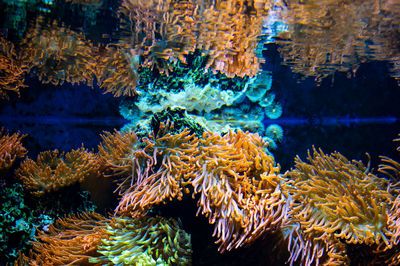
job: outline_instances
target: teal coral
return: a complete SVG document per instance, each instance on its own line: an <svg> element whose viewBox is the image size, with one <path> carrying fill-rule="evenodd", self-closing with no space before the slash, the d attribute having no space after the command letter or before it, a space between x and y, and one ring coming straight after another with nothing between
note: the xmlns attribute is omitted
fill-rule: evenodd
<svg viewBox="0 0 400 266"><path fill-rule="evenodd" d="M51 217L45 214L41 214L40 212L33 212L30 207L25 204L25 201L22 186L19 184L15 184L8 187L2 187L0 191L0 257L0 261L11 261L16 259L20 251L24 252L31 247L30 241L34 240L35 228L37 227L41 228L53 222Z"/></svg>
<svg viewBox="0 0 400 266"><path fill-rule="evenodd" d="M20 252L25 252L32 247L30 242L35 240L36 229L44 230L58 217L62 216L66 213L72 213L78 211L95 209L86 192L80 192L76 188L60 191L58 193L47 195L38 199L25 194L21 184L16 183L12 185L4 186L0 189L0 262L11 261L16 259Z"/></svg>
<svg viewBox="0 0 400 266"><path fill-rule="evenodd" d="M205 70L206 56L202 56L196 51L186 56L187 64L177 61L171 64L169 74L144 68L139 68L140 80L136 89L138 93L137 98L125 100L120 107L121 114L127 119L131 121L124 129L133 129L136 124L150 132L148 121L152 114L169 109L180 108L186 110L186 115L206 129L214 132L225 133L231 130L239 129L264 134L265 129L263 123L264 116L273 119L279 118L282 113L281 105L275 100L275 95L270 91L272 84L272 74L267 71L260 71L256 77L238 77L230 78L218 72L214 74Z"/></svg>
<svg viewBox="0 0 400 266"><path fill-rule="evenodd" d="M178 92L182 90L184 83L188 80L192 80L196 85L203 86L209 83L213 86L218 86L223 90L229 89L235 91L241 90L242 87L248 82L249 78L247 77L240 77L230 78L220 73L214 73L205 70L207 60L207 56L202 56L198 50L193 53L189 53L186 57L186 63L184 63L177 61L171 64L171 72L174 75L168 75L165 73L160 73L157 71L152 71L151 69L144 67L139 68L140 80L136 90L148 90L147 85L152 83L154 88L161 89L168 91Z"/></svg>
<svg viewBox="0 0 400 266"><path fill-rule="evenodd" d="M181 132L187 128L190 132L195 134L201 137L205 130L202 126L189 117L183 109L177 108L172 109L168 108L167 109L159 113L154 114L151 119L151 127L153 131L157 133L160 128L161 123L167 124L166 123L170 122L172 126L169 129L169 133L174 134Z"/></svg>

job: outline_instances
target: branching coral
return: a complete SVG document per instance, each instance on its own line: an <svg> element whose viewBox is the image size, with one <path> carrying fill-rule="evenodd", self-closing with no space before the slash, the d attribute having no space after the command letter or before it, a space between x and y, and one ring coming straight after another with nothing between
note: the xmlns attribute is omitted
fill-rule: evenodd
<svg viewBox="0 0 400 266"><path fill-rule="evenodd" d="M92 263L99 263L103 265L110 263L117 265L191 265L191 241L190 236L185 231L181 229L177 221L171 218L167 219L160 217L138 217L134 218L122 217L114 217L106 228L107 238L102 240L102 244L98 246L97 252L103 255L88 260Z"/></svg>
<svg viewBox="0 0 400 266"><path fill-rule="evenodd" d="M309 151L308 158L309 163L304 162L296 156L294 169L284 174L291 179L285 183L285 190L289 193L292 200L290 215L292 224L298 224L300 233L296 233L300 237L304 234L306 241L294 240L302 244L292 245L292 260L296 259L301 252L304 261L314 262L327 255L330 260L344 260L343 256L322 248L337 243L342 240L347 243L371 245L385 243L385 245L390 246L389 240L392 234L387 228L388 222L387 214L393 197L387 190L388 181L375 176L359 161L350 161L338 152L326 155L320 150L313 149L313 155ZM312 252L304 248L313 248Z"/></svg>
<svg viewBox="0 0 400 266"><path fill-rule="evenodd" d="M29 67L22 62L18 57L13 44L2 37L0 37L0 98L8 98L7 92L13 91L19 94L19 89L25 87L24 82L25 74L29 71Z"/></svg>
<svg viewBox="0 0 400 266"><path fill-rule="evenodd" d="M28 151L22 146L21 139L27 135L20 135L20 133L16 133L9 135L4 129L0 129L0 170L9 169L13 163L17 158L21 158L25 156Z"/></svg>
<svg viewBox="0 0 400 266"><path fill-rule="evenodd" d="M25 188L35 195L42 195L47 192L55 191L63 187L71 185L77 182L81 182L91 174L96 174L99 166L95 155L82 148L66 153L61 153L57 150L41 152L38 156L36 162L28 158L23 162L21 163L20 167L16 172L17 178L21 180Z"/></svg>
<svg viewBox="0 0 400 266"><path fill-rule="evenodd" d="M33 249L28 256L23 255L19 260L21 266L24 262L30 265L88 265L88 261L90 257L98 256L97 249L103 239L107 238L106 225L110 220L96 213L83 213L76 215L72 215L63 219L58 219L54 224L50 225L47 232L39 231L36 242L33 242Z"/></svg>

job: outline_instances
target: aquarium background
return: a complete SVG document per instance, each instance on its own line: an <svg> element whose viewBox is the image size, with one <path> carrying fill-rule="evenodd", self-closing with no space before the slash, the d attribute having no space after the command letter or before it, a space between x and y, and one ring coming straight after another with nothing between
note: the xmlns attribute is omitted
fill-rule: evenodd
<svg viewBox="0 0 400 266"><path fill-rule="evenodd" d="M110 1L49 1L0 1L1 29L0 124L10 135L17 132L27 135L20 140L28 152L1 172L2 208L1 264L47 263L61 266L66 260L58 263L29 251L33 246L26 241L49 244L41 248L51 250L59 244L48 230L50 224L61 218L76 214L69 222L73 224L80 220L94 231L108 223L114 227L108 233L118 235L120 228L142 233L151 228L163 234L180 236L182 249L169 245L162 258L169 265L283 265L291 263L308 265L311 254L294 258L278 232L267 232L248 244L220 253L215 242L219 237L213 237L214 225L203 215L196 216L198 199L167 200L145 211L150 218L139 219L127 216L119 221L103 220L112 218L121 197L115 191L121 181L115 177L90 178L41 195L34 195L16 176L21 163L28 157L35 161L40 152L58 150L65 153L83 147L94 154L98 153L104 132L135 130L141 138L161 127L147 122L179 104L178 92L186 91L186 113L228 126L228 130L195 121L199 126L222 136L229 130L257 132L269 143L268 152L280 166L281 175L294 168L294 157L299 156L304 162L313 147L321 148L326 155L336 151L350 160L362 160L375 175L390 179L377 171L384 155L399 162L398 143L394 142L400 131L398 100L400 96L398 73L399 31L400 4L395 1L305 1L301 4L296 1ZM386 235L395 244L378 256L373 250L382 250L382 238L372 242L368 239L346 244L342 263L350 265L386 264L399 262L397 188L389 188L393 198L386 206L389 218ZM209 85L223 103L212 109L206 109L213 98L191 101L189 92ZM95 249L96 253L91 260L76 260L75 265L104 264L115 255L115 265L119 255ZM163 265L152 252L144 258L144 248L137 244L137 259L124 264ZM265 90L257 100L251 100L248 91L260 88ZM227 25L231 23L236 31L214 23L217 18ZM166 232L156 226L164 223L175 229ZM182 260L166 260L172 254L180 254ZM325 252L317 264L331 260ZM226 101L223 93L230 89L233 95ZM268 131L269 125L277 125L278 133ZM38 231L50 233L49 237L38 237ZM304 236L311 244L316 236ZM253 41L245 48L246 36ZM114 243L96 242L100 247ZM87 211L95 211L105 217L99 217ZM164 22L166 14L175 18ZM249 29L250 18L256 29ZM65 225L59 230L73 230ZM160 249L159 242L150 249ZM131 241L126 250L136 245Z"/></svg>

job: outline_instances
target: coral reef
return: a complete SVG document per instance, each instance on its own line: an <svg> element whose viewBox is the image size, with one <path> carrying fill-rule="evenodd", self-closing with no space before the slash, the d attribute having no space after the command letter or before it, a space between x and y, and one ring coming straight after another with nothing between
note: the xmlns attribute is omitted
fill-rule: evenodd
<svg viewBox="0 0 400 266"><path fill-rule="evenodd" d="M281 117L284 107L277 100L292 100L277 89L287 85L272 75L281 72L263 59L269 48L278 48L284 61L293 71L320 80L339 71L347 71L350 78L364 61L385 60L390 64L392 77L399 79L399 2L391 0L302 0L124 0L120 1L80 0L46 1L2 0L5 27L19 32L0 31L0 97L6 99L28 83L38 85L35 76L50 89L63 84L99 87L121 99L120 113L131 122L121 130L112 131L115 124L107 124L108 130L103 132L97 154L83 147L69 152L51 151L40 152L35 161L27 158L14 173L11 165L28 153L21 143L25 135L0 130L0 261L8 264L19 255L15 265L190 265L192 261L192 237L182 229L195 220L207 227L207 235L196 228L192 230L198 242L207 241L205 250L223 254L221 258L240 256L242 250L255 257L251 243L272 252L282 249L276 259L287 263L305 265L400 264L400 163L382 155L377 175L360 161L349 160L338 152L327 154L313 147L305 162L296 156L293 169L283 174L271 151L283 138L283 129L277 124L266 125L270 120ZM81 191L85 187L108 203L98 213L90 212L89 193ZM33 108L26 113L44 113L41 106ZM79 103L97 100L80 95ZM34 23L30 29L25 30L28 19ZM64 125L63 132L70 132L71 127ZM39 103L49 100L41 94ZM49 225L54 217L64 217ZM90 123L94 115L87 112ZM229 252L247 246L237 253ZM30 244L34 248L27 254Z"/></svg>
<svg viewBox="0 0 400 266"><path fill-rule="evenodd" d="M205 216L214 228L213 235L221 253L253 243L262 237L281 235L276 245L287 246L290 253L287 262L307 265L318 264L334 264L349 265L355 253L369 250L371 261L394 265L398 262L399 236L397 225L399 220L399 194L397 185L375 175L360 161L350 161L337 152L328 155L314 148L308 154L308 163L296 156L294 168L281 176L279 166L266 148L268 144L258 134L231 131L223 136L206 130L202 135L192 133L187 129L178 130L170 121L163 123L161 114L152 123L153 131L150 135L138 137L134 132L104 132L99 149L96 168L109 178L118 182L117 189L120 199L115 211L118 216L108 218L92 213L88 213L67 217L39 233L33 249L29 255L21 255L17 261L17 265L28 263L53 265L73 263L100 264L120 264L145 263L166 265L191 263L191 249L190 238L174 220L159 217L149 218L155 206L174 200L189 200L189 194L197 201L198 208L197 213ZM386 157L382 157L383 164L379 168L380 172L394 179L399 177L400 164ZM45 159L44 153L38 156L38 164ZM39 189L35 194L42 195L47 188ZM85 166L84 162L78 160L78 164ZM87 153L82 147L78 152ZM52 186L59 186L53 179ZM63 154L59 157L69 157Z"/></svg>

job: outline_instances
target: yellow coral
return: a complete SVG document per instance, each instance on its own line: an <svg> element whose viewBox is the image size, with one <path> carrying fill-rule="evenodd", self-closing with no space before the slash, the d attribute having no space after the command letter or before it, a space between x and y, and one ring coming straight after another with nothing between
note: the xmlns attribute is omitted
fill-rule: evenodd
<svg viewBox="0 0 400 266"><path fill-rule="evenodd" d="M107 236L97 248L97 252L103 255L88 260L92 263L99 263L103 265L111 262L116 265L191 265L191 242L190 235L181 229L177 221L172 218L168 219L160 217L138 217L134 218L122 217L114 217L105 229Z"/></svg>

